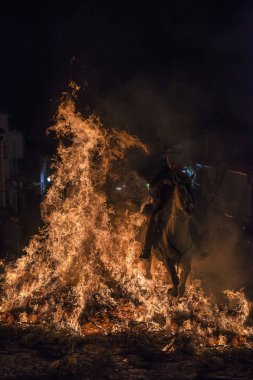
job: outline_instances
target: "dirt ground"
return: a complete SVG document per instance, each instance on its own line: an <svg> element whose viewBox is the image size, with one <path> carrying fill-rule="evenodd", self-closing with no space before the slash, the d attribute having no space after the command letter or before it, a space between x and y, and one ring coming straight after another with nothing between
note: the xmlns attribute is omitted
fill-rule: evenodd
<svg viewBox="0 0 253 380"><path fill-rule="evenodd" d="M58 332L40 327L0 325L0 380L17 379L21 380L50 379L87 379L174 379L218 380L232 379L253 379L253 350L247 348L233 349L213 349L198 354L184 348L171 352L161 351L168 343L165 336L148 333L126 333L105 335L101 334L96 334L85 337L78 337L69 332Z"/></svg>

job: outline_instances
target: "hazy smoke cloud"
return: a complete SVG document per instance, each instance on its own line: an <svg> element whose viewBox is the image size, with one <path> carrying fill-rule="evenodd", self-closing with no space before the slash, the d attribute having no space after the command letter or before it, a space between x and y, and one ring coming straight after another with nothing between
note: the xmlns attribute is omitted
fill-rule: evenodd
<svg viewBox="0 0 253 380"><path fill-rule="evenodd" d="M162 152L168 147L176 144L183 143L187 146L187 150L191 152L199 152L203 150L203 139L205 139L205 123L207 119L210 102L207 98L205 91L195 84L189 84L185 83L181 80L148 79L139 77L134 79L122 88L114 91L107 99L105 103L106 114L110 124L115 127L125 129L134 134L138 135L141 139L150 144L152 149L155 154Z"/></svg>
<svg viewBox="0 0 253 380"><path fill-rule="evenodd" d="M215 165L216 159L226 161L229 157L230 151L225 129L220 134L210 126L209 118L215 99L201 87L193 83L186 83L181 80L165 80L136 77L125 86L112 92L105 102L105 109L106 119L109 125L115 128L124 129L138 136L143 141L150 145L152 153L151 157L139 156L133 160L132 167L142 175L142 168L146 179L151 178L159 167L160 158L168 147L181 144L184 150L185 160L192 160L205 159ZM196 262L195 271L202 279L204 288L219 295L223 289L239 289L245 285L247 275L244 266L244 259L242 247L243 238L241 229L235 221L226 217L218 199L207 204L206 217L197 221L202 227L202 248L209 253L209 257L201 262Z"/></svg>
<svg viewBox="0 0 253 380"><path fill-rule="evenodd" d="M204 288L219 297L222 295L222 290L229 289L238 290L246 285L248 273L246 265L245 238L243 231L242 226L237 219L237 215L232 216L224 213L224 208L222 204L222 197L218 196L208 204L205 217L198 221L200 228L202 235L202 241L201 248L210 254L204 261L196 261L194 267L193 274L199 276L202 280Z"/></svg>

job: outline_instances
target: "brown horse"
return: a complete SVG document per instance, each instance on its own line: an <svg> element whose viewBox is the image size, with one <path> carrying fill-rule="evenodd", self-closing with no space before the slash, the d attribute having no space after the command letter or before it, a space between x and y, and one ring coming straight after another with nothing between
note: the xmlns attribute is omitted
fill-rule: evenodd
<svg viewBox="0 0 253 380"><path fill-rule="evenodd" d="M191 269L191 264L194 253L198 250L193 241L189 227L189 223L194 209L194 203L190 189L186 185L180 184L175 186L172 199L165 206L156 216L158 229L155 247L153 245L153 255L160 261L162 261L170 275L172 283L172 287L169 291L169 294L173 296L184 296L186 282ZM146 267L147 274L150 275L151 261ZM178 271L180 265L181 273L179 278Z"/></svg>

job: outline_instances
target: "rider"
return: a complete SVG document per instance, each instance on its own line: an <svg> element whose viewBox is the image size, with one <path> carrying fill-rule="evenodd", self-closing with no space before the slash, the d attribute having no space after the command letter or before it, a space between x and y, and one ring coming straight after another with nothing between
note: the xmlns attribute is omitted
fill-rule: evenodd
<svg viewBox="0 0 253 380"><path fill-rule="evenodd" d="M172 149L167 151L166 158L166 164L162 167L160 171L151 182L150 187L150 192L153 199L153 208L152 213L148 222L143 250L139 258L142 260L150 260L152 244L153 244L157 228L157 223L156 216L158 212L168 205L168 201L172 200L175 185L179 185L183 192L183 186L189 186L190 179L186 172L183 170L182 161L182 151L179 149ZM192 209L193 203L185 205L186 210L191 214L194 210Z"/></svg>

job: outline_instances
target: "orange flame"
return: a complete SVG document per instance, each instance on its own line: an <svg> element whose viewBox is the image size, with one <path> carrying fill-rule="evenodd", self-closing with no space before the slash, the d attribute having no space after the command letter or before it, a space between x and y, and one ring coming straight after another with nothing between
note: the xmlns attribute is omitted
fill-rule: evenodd
<svg viewBox="0 0 253 380"><path fill-rule="evenodd" d="M144 323L149 330L163 330L175 333L191 331L200 336L210 345L229 344L228 333L234 337L230 344L244 342L253 331L246 324L250 309L250 305L242 292L225 291L227 302L223 309L210 298L205 297L199 282L195 280L188 284L185 298L179 299L168 298L167 292L168 286L161 275L165 273L164 268L159 263L150 280L146 278L138 261L141 246L137 236L146 218L138 211L122 207L119 213L116 205L109 201L107 187L107 179L114 176L114 163L123 159L130 148L138 148L148 154L148 148L137 138L123 131L105 129L98 118L93 115L86 119L76 111L73 99L66 99L59 107L56 124L50 128L60 140L57 156L53 163L55 171L52 177L52 184L42 204L42 216L45 224L31 240L26 250L26 254L15 263L6 267L0 310L2 320L36 323L51 323L57 326L68 326L76 330L80 329L80 319L83 314L90 316L94 311L94 304L111 308L111 315L118 304L117 315L121 325L115 325L115 329L128 328L129 317L140 323ZM135 173L133 186L140 186L144 189L145 181ZM120 305L120 299L127 299L127 304ZM75 92L79 89L72 86Z"/></svg>

